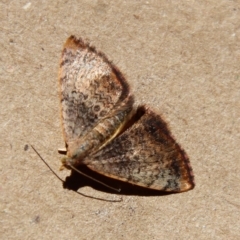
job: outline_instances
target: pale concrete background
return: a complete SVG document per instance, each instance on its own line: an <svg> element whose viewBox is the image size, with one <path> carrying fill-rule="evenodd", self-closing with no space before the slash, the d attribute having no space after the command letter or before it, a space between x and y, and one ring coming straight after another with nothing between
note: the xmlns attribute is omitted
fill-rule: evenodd
<svg viewBox="0 0 240 240"><path fill-rule="evenodd" d="M207 1L86 1L18 1L0 0L0 21L1 27L0 50L0 87L1 111L0 126L1 171L0 180L0 239L229 239L240 239L240 160L240 1L217 0ZM118 200L122 198L121 202L102 201L82 196L63 188L62 184L47 168L31 148L24 151L25 144L33 144L42 156L63 179L71 173L67 171L57 172L60 165L57 149L64 146L60 122L57 73L62 44L72 34L89 39L98 49L102 51L120 68L130 83L138 101L146 103L161 113L169 124L173 134L189 155L196 179L196 188L186 193L162 196L150 196L142 194L116 194L89 186L83 186L78 191L92 197L110 200Z"/></svg>

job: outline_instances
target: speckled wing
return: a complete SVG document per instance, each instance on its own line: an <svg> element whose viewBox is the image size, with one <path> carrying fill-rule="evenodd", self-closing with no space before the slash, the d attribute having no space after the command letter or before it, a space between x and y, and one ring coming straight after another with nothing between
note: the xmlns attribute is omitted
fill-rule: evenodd
<svg viewBox="0 0 240 240"><path fill-rule="evenodd" d="M194 180L192 170L187 156L185 153L172 137L165 123L160 116L148 109L142 107L143 114L137 122L98 152L90 156L83 161L89 168L102 174L110 177L135 184L141 186L153 189L171 192L179 192L186 191L194 187Z"/></svg>
<svg viewBox="0 0 240 240"><path fill-rule="evenodd" d="M60 83L61 111L65 142L73 141L83 136L96 126L100 120L106 116L129 95L129 87L125 80L116 67L111 64L103 54L98 52L91 46L80 39L71 36L65 43L61 59L59 75Z"/></svg>

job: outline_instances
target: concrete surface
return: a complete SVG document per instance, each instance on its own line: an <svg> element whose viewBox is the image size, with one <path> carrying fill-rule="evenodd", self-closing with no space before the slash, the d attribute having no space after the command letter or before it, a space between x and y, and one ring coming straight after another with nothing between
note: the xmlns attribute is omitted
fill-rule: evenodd
<svg viewBox="0 0 240 240"><path fill-rule="evenodd" d="M1 10L0 17L1 30L0 47L0 110L1 114L0 123L1 174L0 199L0 239L198 239L240 239L240 112L240 1L215 0L209 1L84 1L20 1L1 0L0 5ZM57 73L62 46L66 39L71 33L89 40L97 49L102 51L120 68L130 83L138 101L146 103L161 113L169 124L173 134L188 154L195 174L196 186L192 191L180 194L165 195L144 193L131 186L129 191L117 195L83 178L75 188L84 196L68 189L52 173L29 146L34 145L41 155L59 175L64 180L71 173L67 171L58 172L61 156L57 153L57 149L64 146L60 122Z"/></svg>

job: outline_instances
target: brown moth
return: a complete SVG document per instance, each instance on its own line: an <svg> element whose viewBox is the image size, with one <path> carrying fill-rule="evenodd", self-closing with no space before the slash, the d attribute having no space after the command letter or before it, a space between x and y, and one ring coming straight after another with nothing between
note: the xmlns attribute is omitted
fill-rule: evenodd
<svg viewBox="0 0 240 240"><path fill-rule="evenodd" d="M95 48L86 43L81 39L71 36L65 43L61 59L59 75L60 85L61 110L63 130L67 149L67 157L62 160L63 167L73 169L83 164L92 170L109 177L144 187L169 192L181 192L189 190L194 187L194 179L192 169L187 156L184 151L176 142L168 129L166 124L159 115L145 106L134 107L134 99L127 82L119 70L108 60L104 54L95 50Z"/></svg>

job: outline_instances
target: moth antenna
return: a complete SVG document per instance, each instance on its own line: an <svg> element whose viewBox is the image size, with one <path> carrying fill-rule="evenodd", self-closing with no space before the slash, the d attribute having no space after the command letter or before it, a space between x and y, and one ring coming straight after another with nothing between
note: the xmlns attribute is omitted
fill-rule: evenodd
<svg viewBox="0 0 240 240"><path fill-rule="evenodd" d="M35 152L39 157L45 164L50 170L58 179L64 183L65 181L62 180L52 169L48 164L42 157L35 148L31 145L30 145ZM84 194L77 191L75 192L79 194L82 196L93 199L102 201L113 202L121 202L122 200L122 198L119 199L121 200L108 200L100 198L89 196ZM115 189L111 187L106 185L107 184L101 183L101 182L94 179L90 177L85 175L86 174L81 173L85 176L94 180L95 181L96 181L104 185L105 185L105 186L117 191L119 191L122 189ZM77 169L77 173L78 172L80 173L80 170L79 172Z"/></svg>
<svg viewBox="0 0 240 240"><path fill-rule="evenodd" d="M121 190L121 188L118 189L110 186L90 176L82 172L76 168L72 165L68 163L68 165L71 169L80 174L100 184L104 186L117 192L120 192Z"/></svg>
<svg viewBox="0 0 240 240"><path fill-rule="evenodd" d="M49 169L60 181L64 182L52 169L49 165L42 157L35 148L31 145L30 145L35 152L39 157L45 164Z"/></svg>
<svg viewBox="0 0 240 240"><path fill-rule="evenodd" d="M69 164L68 165L73 171L77 172L82 175L94 181L99 183L104 186L117 192L120 192L121 190L120 188L118 189L112 187L92 177L82 172L73 166ZM42 157L35 148L31 145L30 145L35 152L39 157L45 164L50 170L60 181L64 182L52 169L49 165Z"/></svg>

